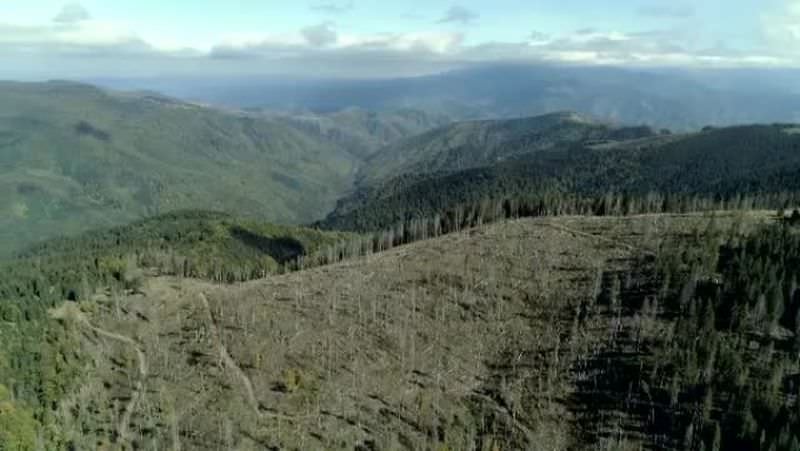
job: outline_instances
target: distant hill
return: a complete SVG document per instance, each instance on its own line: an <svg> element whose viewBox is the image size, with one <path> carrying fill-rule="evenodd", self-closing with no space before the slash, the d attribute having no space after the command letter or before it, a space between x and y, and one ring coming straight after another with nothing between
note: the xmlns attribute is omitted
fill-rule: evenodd
<svg viewBox="0 0 800 451"><path fill-rule="evenodd" d="M58 301L70 297L70 291L77 300L88 294L80 293L82 283L100 287L130 283L130 272L133 268L154 270L160 273L228 282L253 279L278 272L295 264L299 257L315 256L326 248L351 238L351 234L323 232L307 228L277 225L216 212L197 210L183 210L136 221L125 225L85 232L72 237L60 237L44 241L24 249L1 266L8 276L0 281L0 295L11 296L17 286L27 286L30 279L46 278L58 293L51 293Z"/></svg>
<svg viewBox="0 0 800 451"><path fill-rule="evenodd" d="M418 110L404 109L377 112L356 108L347 108L340 111L319 114L311 112L274 115L279 119L307 134L335 143L360 158L367 158L380 149L399 140L416 135L453 122L450 118L444 115L430 114Z"/></svg>
<svg viewBox="0 0 800 451"><path fill-rule="evenodd" d="M321 223L323 227L354 230L380 230L411 218L428 217L459 206L476 204L484 200L570 196L601 197L608 194L646 197L650 193L677 196L695 196L720 200L762 194L776 195L775 199L792 199L793 193L800 192L800 136L792 125L756 125L706 130L695 134L654 136L649 138L598 143L579 143L537 152L531 152L516 160L459 171L444 171L428 174L405 174L371 185L364 186L354 194L340 201L337 210Z"/></svg>
<svg viewBox="0 0 800 451"><path fill-rule="evenodd" d="M359 157L327 139L304 132L277 119L211 109L154 94L123 94L104 91L87 85L64 82L38 84L0 83L0 193L0 256L31 242L58 235L77 233L91 228L120 224L138 218L179 209L196 208L222 210L283 223L305 222L318 219L333 207L337 198L349 189Z"/></svg>
<svg viewBox="0 0 800 451"><path fill-rule="evenodd" d="M487 166L525 157L535 153L575 144L623 140L651 137L656 134L648 127L616 127L573 112L563 112L528 118L508 120L495 120L463 122L445 126L423 134L402 140L379 151L361 169L360 176L366 183L406 174L421 174L439 172L449 172Z"/></svg>

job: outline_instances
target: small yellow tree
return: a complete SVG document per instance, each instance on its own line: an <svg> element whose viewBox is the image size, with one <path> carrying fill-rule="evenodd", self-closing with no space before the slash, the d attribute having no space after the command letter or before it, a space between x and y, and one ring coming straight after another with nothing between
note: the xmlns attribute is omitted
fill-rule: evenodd
<svg viewBox="0 0 800 451"><path fill-rule="evenodd" d="M0 450L7 451L34 451L36 447L36 434L37 424L29 410L18 406L14 403L9 392L5 386L0 385Z"/></svg>

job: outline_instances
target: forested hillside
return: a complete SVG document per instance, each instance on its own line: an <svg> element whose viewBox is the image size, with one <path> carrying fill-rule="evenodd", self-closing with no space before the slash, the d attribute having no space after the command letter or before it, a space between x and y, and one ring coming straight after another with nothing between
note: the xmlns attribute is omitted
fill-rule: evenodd
<svg viewBox="0 0 800 451"><path fill-rule="evenodd" d="M673 211L689 211L699 208L751 208L757 205L773 208L796 204L800 190L800 136L792 125L759 125L714 129L688 135L667 135L630 141L582 142L528 154L516 160L462 171L449 171L425 175L405 175L364 187L339 203L337 210L320 224L327 228L358 230L379 230L393 227L399 222L460 210L462 214L495 205L509 207L509 202L532 213L562 212L607 214L611 208L619 213Z"/></svg>
<svg viewBox="0 0 800 451"><path fill-rule="evenodd" d="M120 223L178 209L196 208L222 210L273 221L298 223L319 219L351 185L358 157L332 142L273 119L206 108L151 94L122 94L106 92L90 86L64 82L38 84L0 83L0 193L0 256L36 240Z"/></svg>
<svg viewBox="0 0 800 451"><path fill-rule="evenodd" d="M400 141L381 150L371 157L360 171L361 184L376 183L381 180L408 174L418 175L437 172L451 172L492 165L529 156L538 152L568 147L575 144L590 142L621 141L654 136L654 132L646 127L623 127L606 124L580 114L566 112L535 117L509 120L462 122L447 126Z"/></svg>
<svg viewBox="0 0 800 451"><path fill-rule="evenodd" d="M596 387L606 387L617 392L616 408L627 405L632 416L650 436L661 433L670 441L657 439L652 444L685 449L796 450L800 447L800 367L797 362L800 351L800 235L797 229L785 224L772 225L745 237L732 237L711 221L704 234L661 252L655 262L657 291L626 297L611 289L609 300L637 321L631 329L619 328L617 343L613 352L596 357L595 363L615 370L603 372L593 381ZM625 381L635 384L623 404L621 398Z"/></svg>

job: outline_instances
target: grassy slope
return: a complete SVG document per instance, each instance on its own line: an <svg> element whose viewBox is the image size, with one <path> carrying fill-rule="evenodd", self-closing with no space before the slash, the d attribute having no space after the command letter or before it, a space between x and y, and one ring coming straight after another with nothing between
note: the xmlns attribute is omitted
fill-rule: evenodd
<svg viewBox="0 0 800 451"><path fill-rule="evenodd" d="M640 448L636 417L619 438L613 428L622 413L612 410L597 412L589 400L598 395L582 381L580 356L591 356L615 347L607 341L615 315L593 315L575 334L575 309L592 298L599 272L631 271L641 247L654 250L660 240L673 240L706 228L708 218L698 215L657 215L624 218L566 218L511 221L411 245L363 259L236 286L221 287L195 281L160 278L149 280L142 294L121 299L122 314L113 301L100 295L96 304L83 305L91 325L135 339L150 368L141 399L132 416L131 440L144 447L264 449L352 449L358 445L378 449L522 449L585 449L591 445ZM95 334L80 322L67 323L87 334L83 344L97 365L69 401L75 413L100 405L100 414L77 417L63 410L67 430L93 430L94 434L76 435L79 444L108 440L116 429L113 399L128 399L135 386L136 357L132 346ZM765 212L744 216L717 216L718 228L749 227L769 220ZM622 328L635 327L639 319L625 316Z"/></svg>
<svg viewBox="0 0 800 451"><path fill-rule="evenodd" d="M337 197L349 188L356 158L342 149L273 120L226 113L155 96L111 94L85 85L66 83L29 84L0 83L0 193L0 254L35 240L120 223L148 215L184 208L217 209L280 222L304 222L318 218L331 208Z"/></svg>

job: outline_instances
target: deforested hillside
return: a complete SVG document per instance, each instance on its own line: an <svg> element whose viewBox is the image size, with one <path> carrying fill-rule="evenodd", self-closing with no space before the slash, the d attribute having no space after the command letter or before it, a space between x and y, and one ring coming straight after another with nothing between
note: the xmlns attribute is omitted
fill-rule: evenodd
<svg viewBox="0 0 800 451"><path fill-rule="evenodd" d="M576 113L567 112L520 119L462 122L442 127L426 133L400 141L377 152L360 171L362 182L366 184L407 174L417 175L440 172L452 172L491 165L528 156L540 152L587 142L627 140L654 136L654 132L646 127L619 127L606 124Z"/></svg>
<svg viewBox="0 0 800 451"><path fill-rule="evenodd" d="M123 94L103 91L87 85L64 82L43 83L0 83L0 202L0 255L37 240L126 222L143 217L188 208L221 210L272 221L300 223L320 218L351 185L357 157L328 140L303 132L274 119L210 109L152 94Z"/></svg>
<svg viewBox="0 0 800 451"><path fill-rule="evenodd" d="M459 171L400 175L372 185L366 185L339 202L336 210L319 224L326 228L356 230L382 230L410 220L460 211L462 216L481 209L522 209L524 214L585 213L608 214L611 210L620 213L666 211L690 211L699 208L762 207L777 208L797 203L800 187L800 134L795 133L796 126L776 124L710 129L693 134L667 135L638 139L574 143L528 154L515 160Z"/></svg>
<svg viewBox="0 0 800 451"><path fill-rule="evenodd" d="M89 447L219 449L626 449L789 449L797 442L796 379L800 372L791 350L796 340L797 266L787 265L800 249L796 232L775 222L774 212L740 212L711 215L653 215L619 218L575 217L517 220L481 227L333 265L226 287L178 278L150 278L134 293L96 292L91 302L67 303L51 311L52 328L75 345L66 361L94 368L84 377L63 383L63 398L45 410L66 446Z"/></svg>
<svg viewBox="0 0 800 451"><path fill-rule="evenodd" d="M140 291L148 278L163 275L185 278L201 278L218 284L261 278L296 268L298 264L313 265L326 248L353 238L349 235L265 223L215 212L182 211L167 214L121 226L88 232L72 237L53 239L27 248L16 258L0 263L0 412L0 450L75 449L55 407L69 402L68 396L83 371L91 371L88 356L80 351L80 336L49 319L49 311L67 302L90 306L96 293L103 292L115 300ZM82 442L87 448L96 449L95 445ZM100 417L108 412L94 411Z"/></svg>

